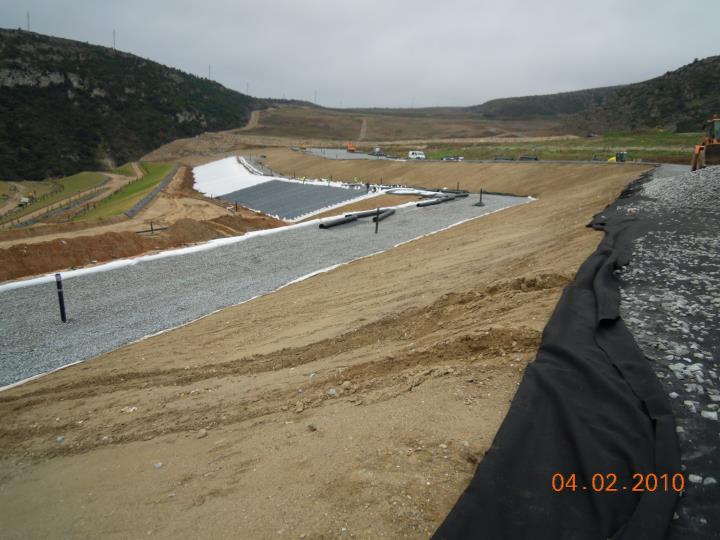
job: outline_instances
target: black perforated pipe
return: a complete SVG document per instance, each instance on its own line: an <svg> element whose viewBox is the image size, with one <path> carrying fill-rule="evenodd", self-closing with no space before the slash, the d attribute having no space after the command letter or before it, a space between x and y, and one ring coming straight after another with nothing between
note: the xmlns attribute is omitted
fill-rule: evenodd
<svg viewBox="0 0 720 540"><path fill-rule="evenodd" d="M355 221L359 218L354 215L352 216L348 216L334 219L327 221L322 222L319 224L319 228L326 229L354 221Z"/></svg>

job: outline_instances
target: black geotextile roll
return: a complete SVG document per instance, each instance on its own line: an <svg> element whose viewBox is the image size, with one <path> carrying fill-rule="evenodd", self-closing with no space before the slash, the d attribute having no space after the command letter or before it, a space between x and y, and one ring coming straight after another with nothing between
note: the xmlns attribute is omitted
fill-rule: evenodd
<svg viewBox="0 0 720 540"><path fill-rule="evenodd" d="M613 270L627 262L631 237L626 233L637 224L627 219L596 216L591 226L606 233L599 247L582 265L573 284L566 288L545 330L535 361L528 366L507 416L467 488L435 535L435 539L664 539L678 495L672 488L641 492L632 491L638 480L632 474L666 473L671 477L680 471L679 447L670 405L658 379L619 316L619 284ZM576 475L577 488L554 491L550 482L555 474ZM591 479L598 474L596 487L611 484L611 474L618 475L613 491L594 491Z"/></svg>

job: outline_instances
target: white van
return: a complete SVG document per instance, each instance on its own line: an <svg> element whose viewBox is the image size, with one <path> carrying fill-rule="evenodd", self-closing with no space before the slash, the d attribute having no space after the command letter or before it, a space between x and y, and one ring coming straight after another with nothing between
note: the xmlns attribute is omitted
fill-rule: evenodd
<svg viewBox="0 0 720 540"><path fill-rule="evenodd" d="M408 159L424 160L427 158L426 157L423 151L409 151L408 154Z"/></svg>

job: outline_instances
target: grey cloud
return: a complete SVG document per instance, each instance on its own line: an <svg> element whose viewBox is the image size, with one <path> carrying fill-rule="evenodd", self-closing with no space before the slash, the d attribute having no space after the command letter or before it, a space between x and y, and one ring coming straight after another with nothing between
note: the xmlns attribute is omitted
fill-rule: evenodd
<svg viewBox="0 0 720 540"><path fill-rule="evenodd" d="M596 4L566 0L540 2L523 0L393 1L281 0L209 1L131 0L120 2L81 0L25 0L0 5L0 25L7 27L25 26L25 11L31 10L31 30L109 46L116 28L119 48L206 77L211 63L213 79L231 88L258 96L312 99L316 90L319 103L328 106L402 106L469 105L500 97L553 92L634 82L656 76L702 57L718 54L717 22L720 18L720 3L710 0L695 2L691 12L683 2L632 1L609 0Z"/></svg>

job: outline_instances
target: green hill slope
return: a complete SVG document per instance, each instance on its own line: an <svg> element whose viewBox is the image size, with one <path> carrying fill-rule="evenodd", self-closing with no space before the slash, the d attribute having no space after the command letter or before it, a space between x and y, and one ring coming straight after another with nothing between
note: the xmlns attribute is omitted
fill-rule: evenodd
<svg viewBox="0 0 720 540"><path fill-rule="evenodd" d="M482 114L485 118L505 120L527 119L537 117L552 117L575 114L587 110L592 106L602 104L623 87L615 86L544 95L540 95L495 99L476 106L468 107L469 111Z"/></svg>
<svg viewBox="0 0 720 540"><path fill-rule="evenodd" d="M699 60L656 78L643 82L625 86L621 88L602 104L593 106L581 113L571 123L579 129L603 133L613 131L634 131L649 128L661 128L668 131L683 132L700 131L705 121L711 116L720 113L720 55Z"/></svg>
<svg viewBox="0 0 720 540"><path fill-rule="evenodd" d="M0 179L39 179L55 176L64 176L83 170L107 169L124 162L136 159L155 148L176 138L193 136L202 132L238 128L246 123L252 110L267 107L267 102L228 89L217 83L126 53L103 47L23 31L0 29Z"/></svg>
<svg viewBox="0 0 720 540"><path fill-rule="evenodd" d="M720 114L720 55L699 60L658 77L639 83L554 94L498 99L466 109L487 118L511 120L552 117L561 119L567 131L584 134L588 132L603 133L635 131L658 128L668 131L681 132L698 132L709 116Z"/></svg>

